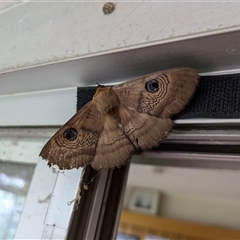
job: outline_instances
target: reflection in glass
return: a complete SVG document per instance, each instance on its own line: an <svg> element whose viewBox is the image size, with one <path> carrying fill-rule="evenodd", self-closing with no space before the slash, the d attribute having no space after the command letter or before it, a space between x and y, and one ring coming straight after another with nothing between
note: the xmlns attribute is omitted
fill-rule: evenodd
<svg viewBox="0 0 240 240"><path fill-rule="evenodd" d="M19 222L26 198L27 194L34 171L36 165L32 164L27 164L4 163L0 163L0 207L1 205L0 212L0 239L13 239Z"/></svg>
<svg viewBox="0 0 240 240"><path fill-rule="evenodd" d="M228 239L240 239L240 229L239 225L240 217L240 189L237 183L240 182L240 176L239 171L233 170L178 167L170 167L134 163L130 165L129 173L119 228L119 233L129 234L137 237L140 239L180 239L196 239L211 238L218 239L222 236L228 236ZM156 207L154 211L150 211L155 204L156 201Z"/></svg>
<svg viewBox="0 0 240 240"><path fill-rule="evenodd" d="M122 233L118 233L117 235L117 239L115 240L138 240L140 239L136 236L129 234Z"/></svg>

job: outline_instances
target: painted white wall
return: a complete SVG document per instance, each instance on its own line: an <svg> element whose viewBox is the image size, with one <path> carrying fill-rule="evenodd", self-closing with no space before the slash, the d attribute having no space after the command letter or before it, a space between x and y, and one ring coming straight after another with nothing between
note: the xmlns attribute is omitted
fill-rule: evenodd
<svg viewBox="0 0 240 240"><path fill-rule="evenodd" d="M161 200L160 215L163 216L192 222L201 223L212 225L232 228L240 230L240 201L236 200L218 198L209 196L210 195L180 194L171 193L165 194L163 193Z"/></svg>

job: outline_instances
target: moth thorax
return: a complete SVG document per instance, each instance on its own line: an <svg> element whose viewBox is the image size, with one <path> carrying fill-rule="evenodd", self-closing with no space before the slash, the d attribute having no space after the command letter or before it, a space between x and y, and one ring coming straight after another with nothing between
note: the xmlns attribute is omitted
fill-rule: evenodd
<svg viewBox="0 0 240 240"><path fill-rule="evenodd" d="M97 88L97 90L93 98L93 102L95 103L97 108L100 113L104 114L115 115L119 106L119 100L116 94L112 88L110 87L103 87L105 88L100 87L102 88Z"/></svg>

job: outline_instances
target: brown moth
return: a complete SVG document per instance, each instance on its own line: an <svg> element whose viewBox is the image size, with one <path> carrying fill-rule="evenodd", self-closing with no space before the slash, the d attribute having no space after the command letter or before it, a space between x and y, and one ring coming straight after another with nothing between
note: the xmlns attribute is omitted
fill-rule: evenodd
<svg viewBox="0 0 240 240"><path fill-rule="evenodd" d="M89 164L96 170L107 169L123 166L135 152L147 150L159 145L172 129L173 125L171 117L184 109L193 95L196 87L200 78L196 70L188 68L176 68L157 72L140 77L112 87L108 87L99 85L92 100L81 109L66 123L60 129L45 145L40 154L42 158L48 160L48 166L56 165L61 169L69 169L83 167Z"/></svg>

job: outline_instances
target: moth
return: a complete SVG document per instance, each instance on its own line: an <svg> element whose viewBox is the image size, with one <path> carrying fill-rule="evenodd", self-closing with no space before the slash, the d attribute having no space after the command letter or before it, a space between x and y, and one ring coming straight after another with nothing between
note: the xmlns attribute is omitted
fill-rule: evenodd
<svg viewBox="0 0 240 240"><path fill-rule="evenodd" d="M133 154L139 151L143 151L148 150L159 145L173 128L173 122L171 117L184 109L194 93L200 77L195 69L187 68L177 68L157 72L150 74L116 85L112 87L99 85L92 100L81 109L66 123L57 132L46 144L41 151L40 156L48 161L49 166L56 165L61 169L69 169L83 167L89 164L96 170L107 169L121 166L127 163Z"/></svg>

